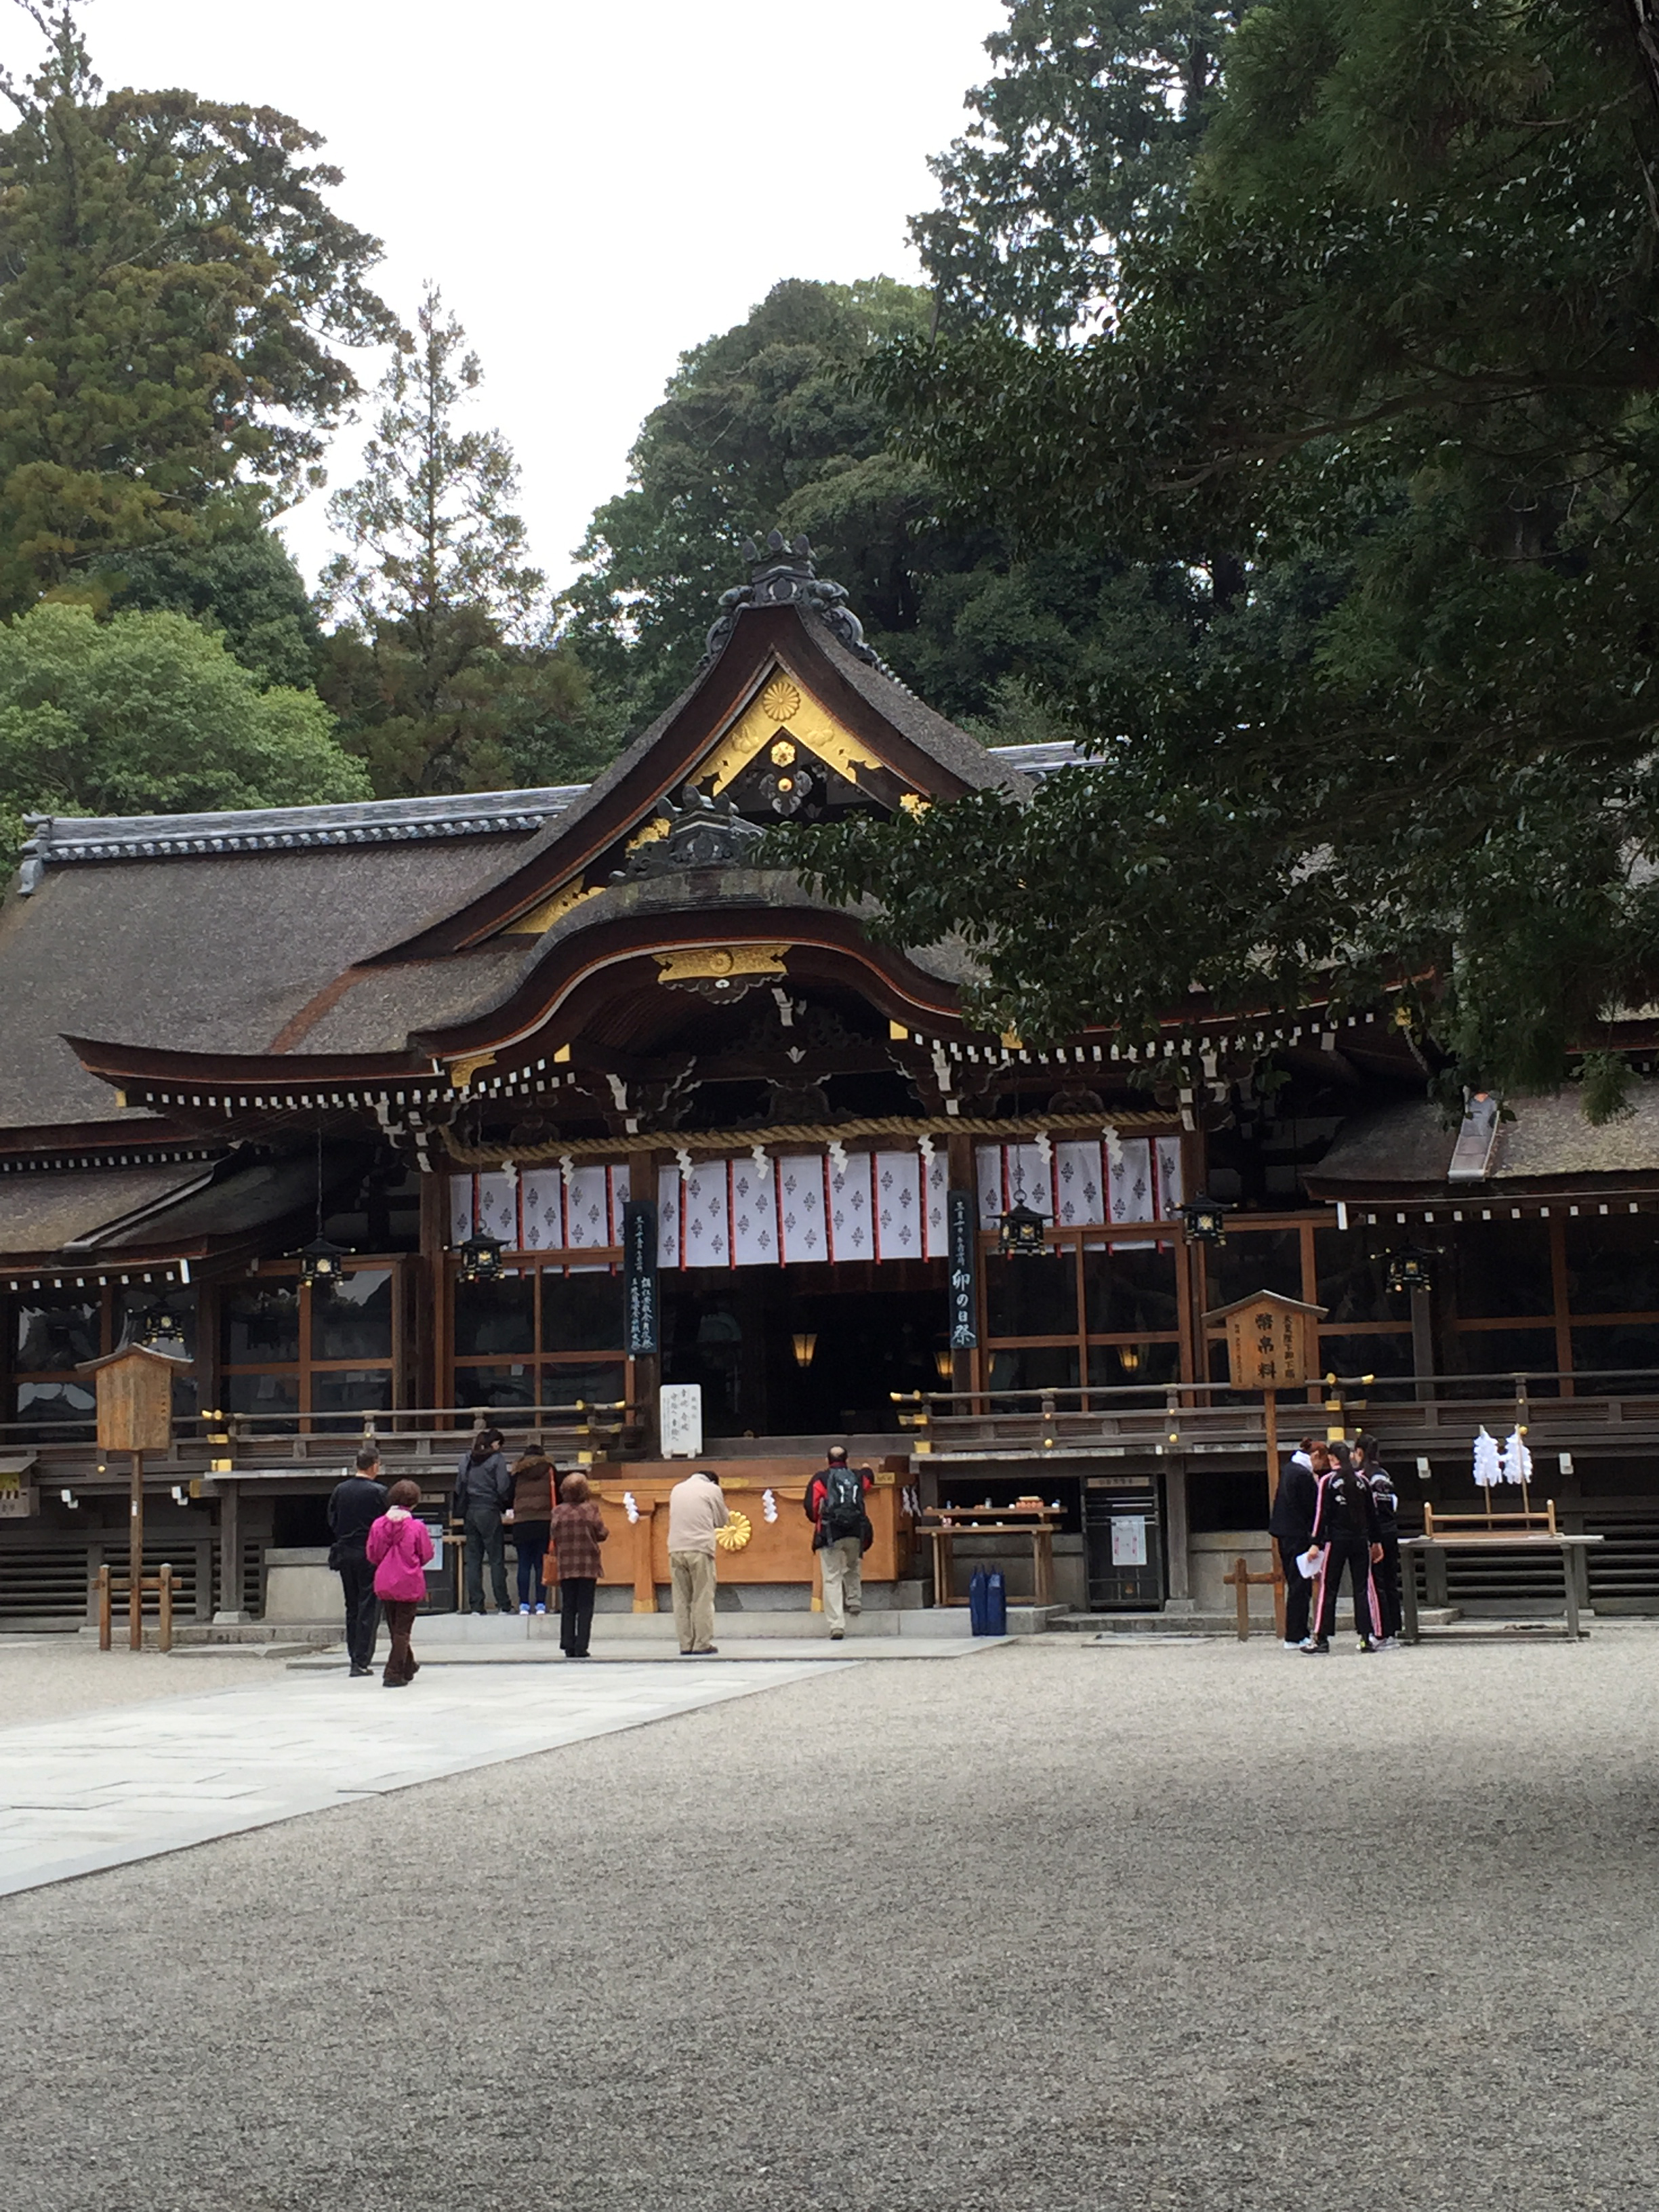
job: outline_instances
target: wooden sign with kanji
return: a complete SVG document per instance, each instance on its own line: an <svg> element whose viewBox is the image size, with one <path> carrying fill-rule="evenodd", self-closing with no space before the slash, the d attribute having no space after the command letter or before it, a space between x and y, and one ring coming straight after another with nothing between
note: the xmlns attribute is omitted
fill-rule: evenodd
<svg viewBox="0 0 1659 2212"><path fill-rule="evenodd" d="M1229 1357L1229 1382L1233 1390L1268 1391L1301 1388L1318 1371L1313 1323L1324 1316L1326 1309L1265 1291L1206 1314L1206 1324L1224 1323Z"/></svg>

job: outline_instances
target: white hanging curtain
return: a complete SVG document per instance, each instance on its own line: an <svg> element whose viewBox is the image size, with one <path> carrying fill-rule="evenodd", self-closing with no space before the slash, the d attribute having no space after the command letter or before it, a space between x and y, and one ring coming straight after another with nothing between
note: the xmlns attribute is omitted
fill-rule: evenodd
<svg viewBox="0 0 1659 2212"><path fill-rule="evenodd" d="M927 1164L925 1201L926 1225L926 1255L930 1258L949 1256L948 1212L949 1164L947 1153L940 1147Z"/></svg>
<svg viewBox="0 0 1659 2212"><path fill-rule="evenodd" d="M1086 1141L1061 1141L1055 1146L1056 1223L1072 1228L1103 1225L1106 1218L1103 1148L1099 1139Z"/></svg>
<svg viewBox="0 0 1659 2212"><path fill-rule="evenodd" d="M558 1250L565 1248L562 1177L558 1168L539 1167L526 1170L520 1176L520 1212L525 1249L530 1250Z"/></svg>
<svg viewBox="0 0 1659 2212"><path fill-rule="evenodd" d="M975 1147L975 1182L978 1197L980 1226L982 1230L995 1231L1006 1207L1004 1173L1004 1149L1000 1145L985 1144Z"/></svg>
<svg viewBox="0 0 1659 2212"><path fill-rule="evenodd" d="M722 1160L700 1162L684 1184L682 1203L682 1264L685 1267L725 1267L730 1264L729 1191L728 1163Z"/></svg>
<svg viewBox="0 0 1659 2212"><path fill-rule="evenodd" d="M681 1180L678 1167L665 1167L659 1170L658 1195L659 1219L658 1239L659 1264L661 1268L678 1268L681 1263L680 1221L681 1202Z"/></svg>
<svg viewBox="0 0 1659 2212"><path fill-rule="evenodd" d="M777 1163L781 1237L781 1257L786 1263L820 1263L828 1258L830 1250L826 1202L826 1158L823 1153L783 1155Z"/></svg>
<svg viewBox="0 0 1659 2212"><path fill-rule="evenodd" d="M733 1264L738 1266L778 1263L780 1254L775 1164L769 1158L758 1164L750 1156L730 1163L731 1217Z"/></svg>
<svg viewBox="0 0 1659 2212"><path fill-rule="evenodd" d="M913 1150L878 1152L873 1155L873 1165L878 1256L883 1261L922 1257L924 1251L924 1231L921 1160L918 1152Z"/></svg>
<svg viewBox="0 0 1659 2212"><path fill-rule="evenodd" d="M1158 1218L1167 1221L1176 1219L1185 1200L1181 1139L1171 1133L1154 1139L1154 1153L1157 1184Z"/></svg>
<svg viewBox="0 0 1659 2212"><path fill-rule="evenodd" d="M871 1155L855 1152L848 1154L844 1170L837 1170L831 1162L829 1177L829 1202L831 1257L837 1261L872 1259L875 1254L874 1222L872 1195Z"/></svg>
<svg viewBox="0 0 1659 2212"><path fill-rule="evenodd" d="M480 1231L495 1237L508 1249L521 1249L518 1217L518 1177L504 1172L481 1173L477 1179L477 1212Z"/></svg>
<svg viewBox="0 0 1659 2212"><path fill-rule="evenodd" d="M453 1175L449 1177L449 1239L452 1246L459 1246L472 1236L476 1229L475 1200L475 1177L469 1173Z"/></svg>
<svg viewBox="0 0 1659 2212"><path fill-rule="evenodd" d="M1114 1224L1139 1224L1156 1218L1151 1144L1145 1139L1125 1139L1109 1150L1109 1218Z"/></svg>
<svg viewBox="0 0 1659 2212"><path fill-rule="evenodd" d="M610 1183L611 1170L602 1166L578 1166L569 1175L566 1209L567 1249L600 1249L611 1243Z"/></svg>

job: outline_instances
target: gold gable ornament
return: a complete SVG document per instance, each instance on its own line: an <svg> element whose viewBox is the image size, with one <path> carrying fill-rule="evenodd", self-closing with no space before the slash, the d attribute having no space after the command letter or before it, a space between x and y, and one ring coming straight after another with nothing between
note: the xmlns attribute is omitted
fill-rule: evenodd
<svg viewBox="0 0 1659 2212"><path fill-rule="evenodd" d="M785 977L787 945L732 946L699 946L656 953L659 985L690 989L713 1000L731 1001L768 981Z"/></svg>

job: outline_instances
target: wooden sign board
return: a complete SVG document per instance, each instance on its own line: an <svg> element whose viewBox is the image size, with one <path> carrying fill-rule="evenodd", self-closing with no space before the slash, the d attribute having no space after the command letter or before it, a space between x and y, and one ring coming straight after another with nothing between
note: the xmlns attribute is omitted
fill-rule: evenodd
<svg viewBox="0 0 1659 2212"><path fill-rule="evenodd" d="M131 1345L95 1361L80 1363L76 1371L95 1376L98 1448L106 1452L155 1452L167 1450L172 1437L172 1386L175 1374L191 1365L190 1360L144 1346Z"/></svg>
<svg viewBox="0 0 1659 2212"><path fill-rule="evenodd" d="M1229 1383L1234 1390L1273 1391L1304 1387L1318 1370L1312 1322L1323 1316L1325 1309L1266 1291L1206 1314L1206 1323L1224 1323L1229 1358Z"/></svg>

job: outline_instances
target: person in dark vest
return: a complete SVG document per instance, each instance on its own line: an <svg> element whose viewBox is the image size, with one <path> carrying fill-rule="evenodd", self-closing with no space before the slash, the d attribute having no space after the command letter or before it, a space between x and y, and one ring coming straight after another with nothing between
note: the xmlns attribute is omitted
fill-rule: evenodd
<svg viewBox="0 0 1659 2212"><path fill-rule="evenodd" d="M1319 1479L1330 1469L1330 1460L1323 1444L1305 1437L1281 1476L1272 1506L1268 1529L1276 1541L1285 1581L1285 1649L1298 1650L1310 1632L1313 1582L1303 1574L1297 1561L1309 1548L1313 1534Z"/></svg>
<svg viewBox="0 0 1659 2212"><path fill-rule="evenodd" d="M452 1504L453 1518L464 1531L467 1609L478 1615L484 1613L483 1565L488 1555L497 1610L504 1614L511 1610L506 1571L502 1516L513 1505L514 1480L502 1449L504 1439L500 1429L483 1428L459 1464Z"/></svg>
<svg viewBox="0 0 1659 2212"><path fill-rule="evenodd" d="M1382 1556L1372 1571L1378 1610L1379 1650L1398 1650L1402 1624L1401 1559L1398 1524L1398 1498L1389 1471L1380 1464L1379 1449L1375 1437L1363 1436L1357 1440L1354 1449L1356 1470L1369 1486L1379 1524Z"/></svg>
<svg viewBox="0 0 1659 2212"><path fill-rule="evenodd" d="M1340 1585L1346 1571L1349 1579L1359 1650L1367 1654L1376 1650L1376 1610L1372 1568L1382 1557L1379 1522L1369 1486L1351 1469L1337 1464L1320 1479L1311 1545L1323 1553L1317 1577L1316 1613L1314 1632L1300 1647L1308 1655L1328 1655L1334 1626Z"/></svg>
<svg viewBox="0 0 1659 2212"><path fill-rule="evenodd" d="M813 1475L805 1495L804 1508L814 1528L813 1547L821 1557L823 1611L832 1641L844 1638L847 1616L861 1613L861 1559L874 1535L863 1502L874 1480L869 1468L852 1469L845 1445L830 1446L826 1467Z"/></svg>
<svg viewBox="0 0 1659 2212"><path fill-rule="evenodd" d="M351 1677L362 1677L370 1674L378 1622L378 1607L373 1569L366 1553L368 1528L386 1510L387 1491L380 1480L379 1447L368 1442L356 1452L356 1471L336 1486L328 1500L327 1522L331 1540L328 1562L341 1577L344 1603L346 1642Z"/></svg>

